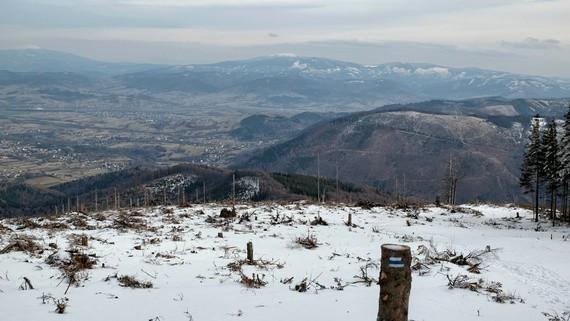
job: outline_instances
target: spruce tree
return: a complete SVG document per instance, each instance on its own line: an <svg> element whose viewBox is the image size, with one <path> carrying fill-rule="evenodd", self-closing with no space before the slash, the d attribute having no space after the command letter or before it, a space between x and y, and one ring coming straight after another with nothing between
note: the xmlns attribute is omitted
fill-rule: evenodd
<svg viewBox="0 0 570 321"><path fill-rule="evenodd" d="M560 144L560 156L561 166L560 173L562 186L563 190L562 195L562 206L563 214L569 223L570 221L570 211L568 202L570 177L570 104L569 104L564 123L563 127L564 131Z"/></svg>
<svg viewBox="0 0 570 321"><path fill-rule="evenodd" d="M541 147L541 139L539 115L536 115L531 124L531 131L524 155L521 169L520 184L523 188L525 193L534 193L534 209L535 221L538 222L539 195L541 183L543 164L543 150Z"/></svg>
<svg viewBox="0 0 570 321"><path fill-rule="evenodd" d="M557 193L560 182L560 171L561 167L559 149L557 134L557 128L555 120L552 120L548 125L547 129L543 137L542 145L544 157L544 165L543 169L547 185L547 190L550 194L550 213L553 224L556 217L557 203Z"/></svg>

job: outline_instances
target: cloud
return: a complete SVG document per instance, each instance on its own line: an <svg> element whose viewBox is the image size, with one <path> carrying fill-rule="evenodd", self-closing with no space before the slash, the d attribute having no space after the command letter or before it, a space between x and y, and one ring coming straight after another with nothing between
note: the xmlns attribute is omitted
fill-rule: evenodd
<svg viewBox="0 0 570 321"><path fill-rule="evenodd" d="M518 49L556 49L560 48L561 42L556 39L540 39L532 37L528 37L521 41L514 41L516 42L508 41L504 41L498 42L501 46L513 48Z"/></svg>

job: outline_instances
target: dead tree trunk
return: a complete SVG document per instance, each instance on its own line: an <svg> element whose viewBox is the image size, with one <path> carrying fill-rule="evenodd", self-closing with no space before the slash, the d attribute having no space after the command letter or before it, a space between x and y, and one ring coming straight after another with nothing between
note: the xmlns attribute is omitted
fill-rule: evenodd
<svg viewBox="0 0 570 321"><path fill-rule="evenodd" d="M320 153L318 153L317 156L317 202L319 203L321 202L320 185Z"/></svg>
<svg viewBox="0 0 570 321"><path fill-rule="evenodd" d="M379 307L377 321L408 321L408 308L412 277L411 274L411 252L409 247L404 245L386 244L381 246L381 262Z"/></svg>
<svg viewBox="0 0 570 321"><path fill-rule="evenodd" d="M557 190L555 187L551 192L551 215L552 225L555 226L556 215L557 207Z"/></svg>

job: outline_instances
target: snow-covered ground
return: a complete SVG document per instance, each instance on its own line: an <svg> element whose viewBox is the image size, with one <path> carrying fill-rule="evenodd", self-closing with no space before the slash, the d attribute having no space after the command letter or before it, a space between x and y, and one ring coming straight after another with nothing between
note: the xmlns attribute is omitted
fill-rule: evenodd
<svg viewBox="0 0 570 321"><path fill-rule="evenodd" d="M0 220L0 252L19 238L32 235L40 248L30 252L14 251L17 246L0 255L0 320L12 321L23 320L190 320L201 321L244 320L271 321L308 320L375 320L378 307L379 286L372 282L368 287L361 269L377 280L380 245L384 243L409 244L416 262L428 263L418 246L434 247L439 251L452 250L459 254L481 249L481 274L469 273L467 267L447 262L437 262L414 272L409 311L410 320L456 321L481 320L529 321L548 320L542 313L561 314L570 309L570 227L552 227L544 220L537 229L529 211L517 208L469 204L453 214L446 208L431 207L415 210L402 210L376 207L370 210L345 206L321 206L305 204L237 205L237 218L232 220L219 219L221 205L210 204L203 206L138 209L134 211L73 214L56 218ZM514 295L513 303L496 303L493 293L448 287L448 276L452 279L459 274L466 274L472 281L501 282L502 293ZM76 282L68 288L69 280L64 275L70 255L87 254L95 266L75 273ZM265 285L258 288L247 287L242 281L238 263L246 257L245 250L248 241L253 242L256 265L242 264L241 271L248 279L254 272ZM120 285L119 278L127 274L140 281L152 283L152 288L129 288ZM294 241L309 235L317 238L318 248L305 249ZM64 314L55 313L57 299L67 304ZM302 292L294 290L307 277L308 291ZM321 217L329 225L310 225L316 216ZM350 212L355 226L349 227L345 223ZM24 276L30 281L35 289L26 289ZM87 235L87 246L81 245L81 235Z"/></svg>

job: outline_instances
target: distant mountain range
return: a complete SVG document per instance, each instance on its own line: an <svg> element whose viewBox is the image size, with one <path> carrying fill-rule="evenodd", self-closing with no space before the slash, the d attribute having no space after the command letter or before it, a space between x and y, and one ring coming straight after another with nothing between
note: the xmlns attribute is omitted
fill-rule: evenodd
<svg viewBox="0 0 570 321"><path fill-rule="evenodd" d="M42 49L13 49L11 50L0 50L0 70L4 70L16 72L64 72L77 73L92 76L107 76L139 71L151 69L159 65L145 64L115 63L103 62L64 52Z"/></svg>
<svg viewBox="0 0 570 321"><path fill-rule="evenodd" d="M338 174L342 180L369 184L385 191L422 197L429 200L443 194L443 183L450 157L457 166L459 173L458 201L476 200L512 202L524 199L518 184L520 163L531 117L537 113L559 118L568 110L568 100L558 99L521 99L487 98L462 101L439 100L420 103L386 106L372 111L357 113L313 125L294 138L261 151L245 161L238 163L236 167L257 168L270 171L316 175L319 165L321 174L327 177L334 177Z"/></svg>
<svg viewBox="0 0 570 321"><path fill-rule="evenodd" d="M192 95L214 95L255 97L269 104L288 105L319 103L348 106L353 105L376 107L388 103L408 102L432 99L462 99L478 97L499 96L507 98L553 98L570 97L570 80L516 74L472 68L454 68L429 64L396 63L373 65L364 65L321 58L300 57L289 55L278 55L238 61L231 61L212 64L171 66L101 62L70 54L52 51L51 50L8 50L0 51L0 69L15 72L66 72L62 76L69 77L68 73L75 73L90 77L106 78L109 86L142 90L151 93L181 92ZM21 76L13 75L14 83L19 83ZM4 78L3 86L10 82Z"/></svg>

